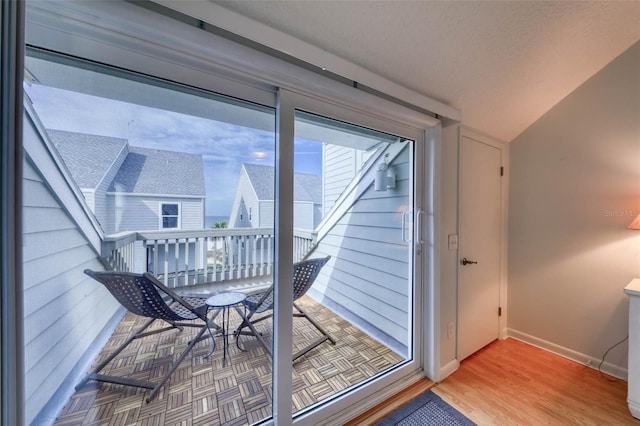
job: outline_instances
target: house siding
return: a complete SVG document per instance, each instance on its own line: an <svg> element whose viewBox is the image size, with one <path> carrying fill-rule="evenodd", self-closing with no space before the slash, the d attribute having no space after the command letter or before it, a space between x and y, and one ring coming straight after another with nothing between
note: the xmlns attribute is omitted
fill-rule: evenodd
<svg viewBox="0 0 640 426"><path fill-rule="evenodd" d="M95 212L95 194L94 190L81 189L82 194L87 204L91 210Z"/></svg>
<svg viewBox="0 0 640 426"><path fill-rule="evenodd" d="M275 212L274 207L274 201L259 201L259 207L260 227L265 228L274 228L274 216Z"/></svg>
<svg viewBox="0 0 640 426"><path fill-rule="evenodd" d="M252 227L260 227L264 226L261 221L263 217L258 213L259 207L259 203L246 173L243 167L238 183L234 200L230 214L229 223L229 228ZM251 220L250 222L248 213L250 207L252 210Z"/></svg>
<svg viewBox="0 0 640 426"><path fill-rule="evenodd" d="M409 150L405 147L391 163L397 174L397 185L395 189L377 193L373 186L374 171L363 178L370 180L369 186L323 236L311 257L331 255L333 259L321 272L309 293L315 299L344 315L349 316L348 320L366 329L375 331L375 335L403 355L408 354L410 289L410 245L403 241L402 222L402 212L409 208L411 186L409 160Z"/></svg>
<svg viewBox="0 0 640 426"><path fill-rule="evenodd" d="M128 149L128 145L125 145L111 167L105 175L95 191L95 193L92 208L96 217L107 234L115 233L114 221L108 219L109 211L107 191L127 156L129 151Z"/></svg>
<svg viewBox="0 0 640 426"><path fill-rule="evenodd" d="M315 229L315 225L320 222L316 219L315 210L318 210L316 205L312 203L294 202L294 228L297 228L311 230ZM259 201L259 226L254 224L254 227L271 228L274 226L274 201ZM256 210L254 209L254 215Z"/></svg>
<svg viewBox="0 0 640 426"><path fill-rule="evenodd" d="M59 203L28 158L24 162L23 183L25 189L23 198L23 256L25 372L25 419L27 424L34 423L43 409L52 399L91 347L95 339L118 311L119 303L108 295L108 291L83 274L85 268L102 269L96 253L85 237L78 229L76 223ZM25 137L29 137L32 133L26 132Z"/></svg>
<svg viewBox="0 0 640 426"><path fill-rule="evenodd" d="M294 205L294 228L313 230L314 228L314 204L310 202L309 203L295 202Z"/></svg>
<svg viewBox="0 0 640 426"><path fill-rule="evenodd" d="M356 149L342 146L327 144L323 144L323 201L322 206L324 214L328 213L344 190L354 178L362 166L372 154L371 152Z"/></svg>
<svg viewBox="0 0 640 426"><path fill-rule="evenodd" d="M204 207L201 198L159 197L144 195L137 196L112 194L108 194L109 200L109 213L106 227L116 233L126 231L156 230L160 229L160 203L180 203L180 221L179 228L185 230L204 229Z"/></svg>
<svg viewBox="0 0 640 426"><path fill-rule="evenodd" d="M274 168L269 166L261 166L244 164L242 169L230 215L230 228L236 228L249 227L270 228L274 227L274 188L270 182L273 178ZM296 172L295 176L294 203L294 227L312 231L321 220L320 192L321 188L321 182L318 176Z"/></svg>

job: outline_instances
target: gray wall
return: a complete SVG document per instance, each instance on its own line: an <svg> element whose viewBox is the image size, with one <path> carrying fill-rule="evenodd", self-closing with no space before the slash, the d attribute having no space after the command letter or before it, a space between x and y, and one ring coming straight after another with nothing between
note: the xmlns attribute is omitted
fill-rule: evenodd
<svg viewBox="0 0 640 426"><path fill-rule="evenodd" d="M406 147L391 163L397 174L397 185L395 189L377 193L372 185L375 169L362 178L368 187L337 221L319 242L311 257L331 255L332 259L323 269L309 292L310 296L326 305L356 325L366 330L401 354L406 356L406 346L408 341L409 269L409 245L402 240L402 212L408 206L411 187L409 172L409 151Z"/></svg>
<svg viewBox="0 0 640 426"><path fill-rule="evenodd" d="M336 145L329 143L323 143L323 170L322 175L323 195L322 204L323 214L327 214L331 209L343 191L351 182L367 159L371 156L372 152Z"/></svg>
<svg viewBox="0 0 640 426"><path fill-rule="evenodd" d="M24 313L26 420L28 424L51 421L48 410L55 410L56 405L67 399L75 383L74 374L80 374L101 344L94 344L94 340L103 330L118 311L119 304L110 296L106 290L83 273L84 268L101 269L96 250L78 224L84 222L71 216L67 207L60 200L70 203L84 203L80 194L74 195L68 186L54 184L50 176L60 170L49 155L47 162L35 163L31 155L32 151L27 150L24 165L23 235ZM44 152L38 132L25 121L25 147L39 147L40 152ZM39 170L47 170L48 179L43 178ZM47 158L45 154L36 158ZM89 234L96 231L89 229Z"/></svg>
<svg viewBox="0 0 640 426"><path fill-rule="evenodd" d="M112 182L126 158L129 151L129 144L124 144L123 148L96 189L91 203L89 203L96 217L100 223L105 233L110 234L116 232L114 228L114 221L108 219L109 209L108 202L114 200L107 195L107 191Z"/></svg>
<svg viewBox="0 0 640 426"><path fill-rule="evenodd" d="M511 145L511 157L509 251L509 309L508 324L511 334L521 333L581 354L600 359L607 349L627 334L628 301L622 290L632 278L640 276L640 232L625 229L640 210L640 42L635 45L568 96L515 139ZM607 362L626 370L626 344L618 347L607 356Z"/></svg>
<svg viewBox="0 0 640 426"><path fill-rule="evenodd" d="M109 212L105 228L110 231L106 233L129 231L154 230L160 229L160 203L180 203L180 223L179 228L184 230L203 229L204 225L204 206L201 198L191 198L148 196L135 196L112 194L108 194Z"/></svg>
<svg viewBox="0 0 640 426"><path fill-rule="evenodd" d="M323 208L325 214L329 212L342 192L355 176L357 171L357 151L352 148L344 147L325 143L323 146L323 170L322 174L323 180Z"/></svg>
<svg viewBox="0 0 640 426"><path fill-rule="evenodd" d="M243 166L239 179L234 200L231 208L228 228L250 227L263 227L262 223L263 219L259 202ZM252 210L251 220L249 222L248 211L250 207ZM271 216L273 216L273 210L271 210ZM273 217L269 223L273 223ZM242 213L242 219L239 218Z"/></svg>

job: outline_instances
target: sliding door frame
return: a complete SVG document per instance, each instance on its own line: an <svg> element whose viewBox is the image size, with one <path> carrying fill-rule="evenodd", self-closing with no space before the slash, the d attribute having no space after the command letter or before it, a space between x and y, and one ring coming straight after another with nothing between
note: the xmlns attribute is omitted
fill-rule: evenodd
<svg viewBox="0 0 640 426"><path fill-rule="evenodd" d="M24 423L23 349L23 320L21 274L22 268L21 203L22 189L22 87L24 64L24 20L25 6L24 2L3 1L0 7L0 96L0 219L0 345L0 424L17 425Z"/></svg>
<svg viewBox="0 0 640 426"><path fill-rule="evenodd" d="M413 270L409 275L411 283L409 338L411 345L408 360L401 365L382 374L375 380L369 380L346 391L331 399L329 403L322 402L297 414L294 423L307 424L318 424L331 419L331 423L342 423L354 414L354 407L359 407L356 411L361 411L382 395L387 396L390 389L396 392L403 386L424 376L424 346L423 339L426 334L426 319L423 315L425 289L427 285L423 271L426 262L424 256L427 225L424 216L424 198L428 195L425 184L426 133L432 129L419 128L369 112L352 104L348 105L335 100L298 90L280 88L278 111L282 128L287 132L278 132L278 153L293 157L293 139L295 135L289 131L294 122L282 123L282 117L294 118L297 110L387 133L414 141L414 151L411 155L414 170L412 192L414 223L421 221L421 226L415 226L410 254ZM290 309L282 309L282 314L274 323L275 337L282 336L281 344L275 345L274 370L274 383L282 381L274 393L274 419L276 419L276 405L279 415L284 413L278 410L291 409L291 343L292 325ZM281 306L291 306L291 284L277 280L279 288L286 293L276 298ZM293 161L285 163L279 156L278 161L278 176L293 176ZM292 213L292 200L285 199L280 191L277 204L283 213ZM277 229L280 242L292 240L292 236L282 229ZM278 266L285 273L289 273L290 262ZM277 253L284 259L292 258L289 252ZM287 226L292 232L293 215ZM288 424L281 417L275 424ZM285 187L277 185L278 190L282 191Z"/></svg>
<svg viewBox="0 0 640 426"><path fill-rule="evenodd" d="M434 170L426 168L435 166L439 138L440 120L346 85L187 24L126 2L85 2L63 3L35 2L29 18L28 45L102 63L276 108L276 264L274 270L276 308L274 312L273 420L265 422L281 425L293 424L291 397L292 381L291 339L292 329L291 307L293 266L289 260L293 254L293 188L294 120L297 109L415 140L414 163L419 166L414 175L415 219L420 218L422 225L418 231L414 226L414 277L411 360L353 392L347 391L316 410L302 413L294 419L296 423L340 423L376 404L412 381L437 372L438 341L434 308L436 291L435 274L435 217L433 201L435 197ZM18 303L22 303L22 296L18 294ZM24 404L24 396L17 404Z"/></svg>

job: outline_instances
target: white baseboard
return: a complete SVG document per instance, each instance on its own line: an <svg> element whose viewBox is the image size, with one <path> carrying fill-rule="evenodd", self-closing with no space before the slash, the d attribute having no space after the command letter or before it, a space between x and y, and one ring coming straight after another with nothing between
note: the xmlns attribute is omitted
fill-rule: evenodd
<svg viewBox="0 0 640 426"><path fill-rule="evenodd" d="M508 329L508 336L515 339L563 357L578 363L597 370L601 360L597 358L587 355L539 338L513 329ZM602 372L626 381L629 370L607 362L603 362L601 369Z"/></svg>
<svg viewBox="0 0 640 426"><path fill-rule="evenodd" d="M508 338L509 336L509 329L506 327L500 329L499 338L499 340L504 340Z"/></svg>
<svg viewBox="0 0 640 426"><path fill-rule="evenodd" d="M634 418L640 419L640 404L630 400L627 400L629 409Z"/></svg>
<svg viewBox="0 0 640 426"><path fill-rule="evenodd" d="M437 381L440 382L453 373L459 368L460 364L458 360L454 359L439 369L439 376Z"/></svg>

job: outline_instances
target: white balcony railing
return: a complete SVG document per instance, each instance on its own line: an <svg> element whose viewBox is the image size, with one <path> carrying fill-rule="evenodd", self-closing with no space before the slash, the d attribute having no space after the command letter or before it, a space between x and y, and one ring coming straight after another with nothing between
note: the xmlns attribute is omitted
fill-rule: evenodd
<svg viewBox="0 0 640 426"><path fill-rule="evenodd" d="M182 287L199 284L270 276L273 272L274 252L274 236L272 228L241 228L213 229L197 230L151 231L128 232L107 236L103 243L102 256L113 270L139 272L150 272L170 287ZM301 260L310 252L316 241L316 232L304 230L294 230L294 262Z"/></svg>

